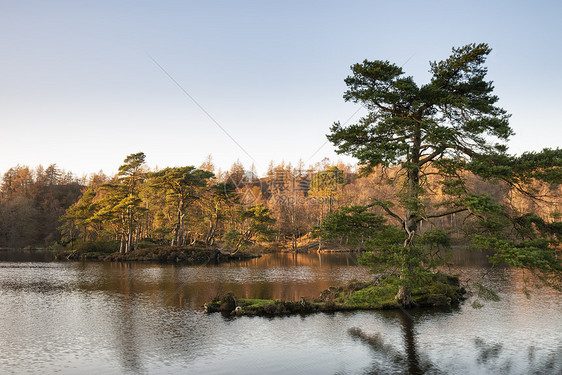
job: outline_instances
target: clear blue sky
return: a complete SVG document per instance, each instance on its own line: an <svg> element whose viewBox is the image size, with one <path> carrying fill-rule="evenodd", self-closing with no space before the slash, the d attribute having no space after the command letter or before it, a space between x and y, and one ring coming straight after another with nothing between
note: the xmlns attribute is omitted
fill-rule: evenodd
<svg viewBox="0 0 562 375"><path fill-rule="evenodd" d="M562 122L558 111L562 102L560 65L562 60L562 4L555 1L480 1L462 2L440 1L231 1L50 1L4 0L0 1L0 123L1 129L0 174L16 164L33 166L55 164L79 175L100 170L113 175L128 153L145 152L149 166L199 165L211 153L217 166L225 170L238 158L248 168L253 161L152 61L152 57L251 155L260 174L264 173L270 160L296 163L301 158L311 164L327 157L338 160L331 144L325 144L325 135L333 121L344 122L359 108L342 100L350 65L365 59L387 59L400 65L421 84L428 80L429 61L447 58L452 47L474 42L488 42L493 49L487 65L502 106L512 114L511 124L516 133L511 142L511 153L562 146Z"/></svg>

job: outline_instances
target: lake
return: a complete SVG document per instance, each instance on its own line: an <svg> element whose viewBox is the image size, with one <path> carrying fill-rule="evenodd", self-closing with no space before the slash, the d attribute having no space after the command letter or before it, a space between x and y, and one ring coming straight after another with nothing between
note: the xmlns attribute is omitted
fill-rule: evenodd
<svg viewBox="0 0 562 375"><path fill-rule="evenodd" d="M546 288L533 290L530 298L525 297L522 271L506 268L491 269L482 255L456 250L450 272L460 274L462 279L479 280L496 289L501 297L500 302L485 302L481 309L471 308L472 298L459 307L445 311L414 310L353 312L269 318L257 317L224 317L220 314L206 314L201 306L220 292L232 290L238 297L286 299L313 298L330 286L372 277L365 268L357 265L355 254L267 254L260 258L238 263L203 266L166 265L137 263L53 262L49 253L40 251L0 251L0 373L5 374L144 374L188 373L193 374L395 374L562 374L562 293Z"/></svg>

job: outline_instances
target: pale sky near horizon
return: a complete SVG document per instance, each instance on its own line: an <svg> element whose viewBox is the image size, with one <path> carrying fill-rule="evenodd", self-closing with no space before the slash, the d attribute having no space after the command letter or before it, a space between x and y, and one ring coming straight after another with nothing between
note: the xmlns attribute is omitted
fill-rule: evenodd
<svg viewBox="0 0 562 375"><path fill-rule="evenodd" d="M385 59L400 65L421 84L429 80L429 61L448 58L452 47L474 42L487 42L493 50L486 63L502 107L512 114L511 124L516 133L509 144L511 154L562 146L562 122L558 113L562 101L560 65L562 54L562 3L555 1L480 1L462 2L440 1L236 1L58 1L0 0L0 124L2 132L0 174L17 164L31 166L55 164L78 175L101 171L113 175L128 154L144 151L149 167L200 165L210 153L216 166L227 170L238 158L248 169L253 161L260 175L264 174L270 161L312 164L325 158L354 162L352 158L336 155L325 137L334 121L346 122L360 107L342 100L350 65L363 60ZM349 122L366 113L361 109ZM174 79L167 77L158 64Z"/></svg>

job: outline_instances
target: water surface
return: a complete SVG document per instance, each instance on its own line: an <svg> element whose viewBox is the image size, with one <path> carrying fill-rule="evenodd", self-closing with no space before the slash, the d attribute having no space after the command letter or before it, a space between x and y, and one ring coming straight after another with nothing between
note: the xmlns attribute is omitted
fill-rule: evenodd
<svg viewBox="0 0 562 375"><path fill-rule="evenodd" d="M203 313L202 304L221 291L233 291L236 295L251 298L297 299L301 297L314 297L329 286L370 277L366 269L358 266L354 254L269 254L251 261L215 266L181 266L136 263L52 262L46 253L26 251L18 253L1 251L0 261L0 373L22 373L97 374L101 373L286 374L403 374L562 373L562 310L561 293L545 288L534 291L529 299L522 293L523 280L521 271L506 268L490 271L484 259L461 251L455 253L455 266L450 270L466 279L483 280L501 293L502 301L486 303L482 309L473 309L469 302L448 311L415 311L359 312L269 318L251 317L232 318ZM358 327L366 340L350 334L349 328Z"/></svg>

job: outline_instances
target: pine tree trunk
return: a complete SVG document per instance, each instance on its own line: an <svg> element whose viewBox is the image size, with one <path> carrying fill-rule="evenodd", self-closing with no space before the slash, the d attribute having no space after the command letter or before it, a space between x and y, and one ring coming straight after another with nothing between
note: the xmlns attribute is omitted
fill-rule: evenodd
<svg viewBox="0 0 562 375"><path fill-rule="evenodd" d="M183 215L181 207L183 207L183 200L178 204L177 215L177 223L175 237L175 245L178 246L182 246L184 243L183 219L184 215Z"/></svg>
<svg viewBox="0 0 562 375"><path fill-rule="evenodd" d="M209 247L214 243L214 240L216 229L218 225L218 216L216 222L213 222L213 220L212 215L210 219L209 230L206 239L206 246Z"/></svg>
<svg viewBox="0 0 562 375"><path fill-rule="evenodd" d="M406 238L404 242L404 249L402 270L400 276L402 284L395 298L403 307L410 307L414 305L410 289L408 285L412 273L412 269L410 249L414 244L414 240L417 231L419 212L419 189L420 185L419 176L419 171L417 167L410 167L408 171L407 200L407 213L403 223L403 229L406 233ZM414 148L411 155L413 164L417 165L419 161L419 135L417 134L414 140Z"/></svg>
<svg viewBox="0 0 562 375"><path fill-rule="evenodd" d="M134 245L134 250L137 250L138 246L139 240L141 229L142 228L138 228L136 231Z"/></svg>
<svg viewBox="0 0 562 375"><path fill-rule="evenodd" d="M400 287L398 292L395 298L402 306L406 308L410 307L414 305L414 301L413 301L410 288L404 285Z"/></svg>
<svg viewBox="0 0 562 375"><path fill-rule="evenodd" d="M133 240L133 235L131 227L132 227L132 220L131 220L129 229L128 230L126 242L125 253L127 253L131 250L132 246L131 247Z"/></svg>

